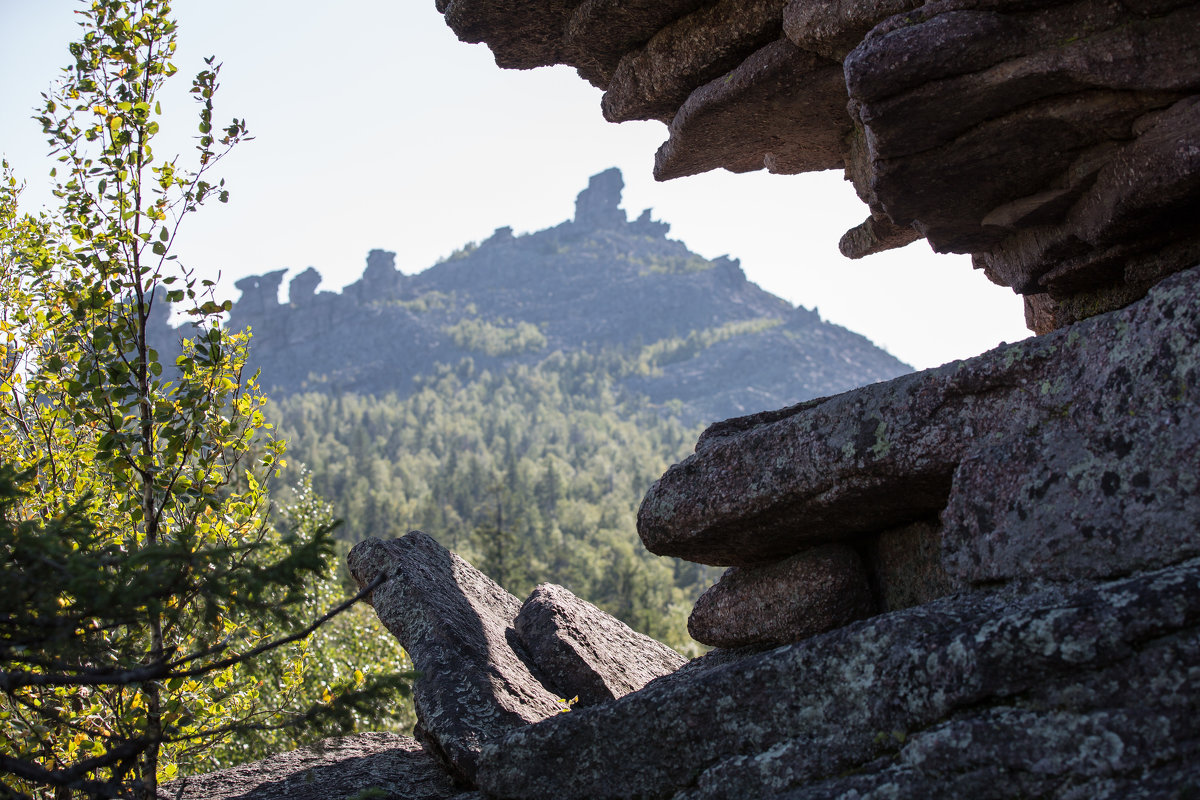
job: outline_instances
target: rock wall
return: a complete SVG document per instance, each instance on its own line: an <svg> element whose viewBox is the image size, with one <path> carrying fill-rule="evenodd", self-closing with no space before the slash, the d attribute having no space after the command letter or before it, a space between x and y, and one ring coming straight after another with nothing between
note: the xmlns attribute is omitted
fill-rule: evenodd
<svg viewBox="0 0 1200 800"><path fill-rule="evenodd" d="M792 173L842 168L871 214L842 238L842 251L852 259L924 238L939 252L971 253L989 278L1026 296L1027 324L1042 333L1133 301L1163 276L1200 262L1200 229L1193 223L1200 201L1200 8L1194 0L1119 2L1112 0L854 0L681 0L651 3L628 0L546 0L523 4L516 14L501 0L449 0L440 5L448 23L463 40L487 42L501 66L525 68L565 62L605 91L601 109L608 120L657 119L668 125L670 134L656 156L655 175L662 180L718 168Z"/></svg>

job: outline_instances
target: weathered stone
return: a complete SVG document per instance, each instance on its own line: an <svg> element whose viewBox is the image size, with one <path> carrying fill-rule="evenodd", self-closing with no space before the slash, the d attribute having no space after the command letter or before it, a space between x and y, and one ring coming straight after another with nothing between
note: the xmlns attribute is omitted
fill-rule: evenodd
<svg viewBox="0 0 1200 800"><path fill-rule="evenodd" d="M626 54L618 64L602 101L602 109L606 119L613 122L641 119L669 121L695 88L717 78L735 67L758 49L779 38L782 30L782 9L788 0L719 0L664 27L642 47Z"/></svg>
<svg viewBox="0 0 1200 800"><path fill-rule="evenodd" d="M782 411L716 426L700 438L695 454L672 468L651 488L638 513L639 534L651 551L712 564L753 564L777 559L817 543L881 531L943 510L946 568L956 584L1027 575L1058 577L1115 575L1163 563L1166 558L1200 552L1200 540L1186 532L1200 522L1197 472L1177 465L1200 463L1200 428L1195 411L1200 401L1200 268L1160 283L1139 303L1033 340L1003 346L977 357Z"/></svg>
<svg viewBox="0 0 1200 800"><path fill-rule="evenodd" d="M1192 97L1137 121L1135 139L1113 150L1103 163L1088 171L1078 198L1064 217L1014 231L999 245L975 259L997 283L1044 289L1044 298L1033 301L1032 329L1042 331L1051 326L1060 327L1137 299L1166 275L1200 261L1200 231L1189 222L1200 199L1200 98Z"/></svg>
<svg viewBox="0 0 1200 800"><path fill-rule="evenodd" d="M900 226L914 225L938 252L973 252L991 279L1025 294L1050 293L1055 314L1042 302L1031 320L1041 331L1130 303L1165 275L1196 263L1200 236L1173 222L1182 206L1200 203L1194 148L1183 143L1194 136L1195 122L1181 112L1141 146L1141 157L1127 157L1168 107L1189 102L1200 86L1200 3L1175 3L1152 16L1141 16L1120 4L1083 0L1045 5L943 0L881 22L844 60L851 111L861 123L863 143L848 171L862 195ZM1140 192L1140 184L1170 183L1172 190L1163 194ZM1120 200L1140 208L1121 221L1113 202Z"/></svg>
<svg viewBox="0 0 1200 800"><path fill-rule="evenodd" d="M389 542L371 538L357 544L347 557L350 570L361 587L369 584L382 573L390 577L373 591L370 600L381 621L407 651L418 674L413 686L413 697L418 723L418 736L460 779L473 784L478 754L484 743L508 731L559 713L555 692L544 687L511 626L520 609L520 602L477 570L424 533L416 531Z"/></svg>
<svg viewBox="0 0 1200 800"><path fill-rule="evenodd" d="M574 221L576 225L589 228L621 228L628 223L626 212L619 208L624 183L620 170L616 168L611 168L590 177L587 188L580 192L576 200Z"/></svg>
<svg viewBox="0 0 1200 800"><path fill-rule="evenodd" d="M956 778L981 769L1002 783L986 797L1018 797L1023 778L1039 782L1047 796L1068 797L1068 786L1132 785L1145 775L1197 775L1195 756L1200 750L1200 716L1194 713L1200 686L1200 562L1191 562L1093 588L1067 587L961 595L866 620L811 639L696 674L693 680L666 678L620 700L520 729L485 747L479 770L480 787L488 794L509 798L685 798L797 796L855 796L820 792L829 784L884 789L898 767L930 767L925 778L936 786L939 762ZM979 730L984 742L977 752L957 735ZM1007 780L999 766L1016 765L1022 771ZM832 784L850 770L858 783ZM1034 760L1038 743L1045 747L1045 761Z"/></svg>
<svg viewBox="0 0 1200 800"><path fill-rule="evenodd" d="M907 11L922 5L921 0L791 0L784 12L784 30L790 40L803 49L842 63L848 53L855 48L876 24L893 15Z"/></svg>
<svg viewBox="0 0 1200 800"><path fill-rule="evenodd" d="M388 733L362 733L357 735L328 739L314 745L273 756L257 762L175 781L162 788L162 796L178 800L339 800L370 791L381 800L474 800L481 797L478 793L458 790L442 767L411 738Z"/></svg>
<svg viewBox="0 0 1200 800"><path fill-rule="evenodd" d="M867 616L876 609L861 558L852 548L842 545L825 545L801 552L785 560L760 567L733 567L699 598L688 620L689 632L698 642L724 648L734 648L757 644L780 645L799 641Z"/></svg>
<svg viewBox="0 0 1200 800"><path fill-rule="evenodd" d="M655 678L674 672L688 660L665 645L636 631L560 586L544 584L537 587L523 605L514 623L517 635L540 670L566 698L577 696L581 707L603 703L637 690Z"/></svg>
<svg viewBox="0 0 1200 800"><path fill-rule="evenodd" d="M621 58L624 54L643 44L662 28L680 18L708 4L713 0L584 0L574 11L566 29L565 39L571 54L571 63L577 67L580 75L602 89L606 89Z"/></svg>
<svg viewBox="0 0 1200 800"><path fill-rule="evenodd" d="M891 530L885 531L870 539L864 550L864 559L874 592L883 611L898 610L933 601L952 593L953 586L942 563L941 522L923 520Z"/></svg>
<svg viewBox="0 0 1200 800"><path fill-rule="evenodd" d="M845 109L846 97L841 65L798 49L785 39L774 42L750 56L727 75L710 82L693 91L671 121L669 138L656 155L654 174L659 181L699 173L722 167L734 172L748 172L768 166L773 173L794 173L842 167L842 140L851 128Z"/></svg>
<svg viewBox="0 0 1200 800"><path fill-rule="evenodd" d="M568 57L563 40L563 32L578 0L544 0L535 4L518 0L436 0L437 9L444 14L447 23L462 41L476 43L486 40L499 67L525 69L561 63Z"/></svg>

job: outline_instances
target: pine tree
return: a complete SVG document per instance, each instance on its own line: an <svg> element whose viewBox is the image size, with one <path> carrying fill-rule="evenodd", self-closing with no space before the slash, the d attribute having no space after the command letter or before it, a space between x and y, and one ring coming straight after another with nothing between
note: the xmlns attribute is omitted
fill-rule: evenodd
<svg viewBox="0 0 1200 800"><path fill-rule="evenodd" d="M252 669L261 657L303 639L350 601L312 620L304 590L325 577L334 546L330 525L281 533L273 527L267 485L283 463L283 444L272 437L256 378L243 374L249 337L222 329L223 310L171 252L182 222L207 201L228 199L227 189L209 173L230 149L247 138L244 120L215 131L212 116L219 68L210 57L191 85L199 105L198 164L157 160L151 145L159 128L157 93L173 74L176 28L165 0L96 0L80 11L84 36L70 47L74 62L42 108L39 118L60 162L55 190L60 206L56 215L20 216L17 206L20 189L5 164L0 193L0 462L10 466L0 473L0 763L9 796L155 798L160 784L200 751L249 729L265 730L306 720L335 724L360 711L367 694L354 693L360 674L315 708L282 708L277 701L303 677L299 666L265 689ZM165 300L183 305L194 324L175 363L164 365L151 335Z"/></svg>

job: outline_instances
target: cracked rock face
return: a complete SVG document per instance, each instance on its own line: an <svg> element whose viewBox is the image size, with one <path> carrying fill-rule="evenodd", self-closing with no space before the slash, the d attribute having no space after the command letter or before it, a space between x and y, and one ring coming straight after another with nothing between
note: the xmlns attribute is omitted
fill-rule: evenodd
<svg viewBox="0 0 1200 800"><path fill-rule="evenodd" d="M639 689L655 678L670 674L686 663L686 659L670 648L636 631L560 586L544 583L536 588L522 606L515 620L515 628L518 636L543 674L560 690L564 698L578 697L579 707L604 703Z"/></svg>
<svg viewBox="0 0 1200 800"><path fill-rule="evenodd" d="M842 167L870 211L868 219L842 237L841 251L853 259L926 238L936 251L970 253L989 278L1026 296L1026 322L1038 334L1129 304L1161 278L1200 262L1200 234L1191 222L1200 203L1200 36L1200 1L1115 2L1111 0L1050 0L1032 3L985 0L678 0L653 4L642 0L541 0L515 4L506 0L443 0L439 7L461 39L488 42L501 66L574 65L585 79L606 90L601 108L608 120L659 119L670 127L656 158L654 175L662 180L718 168L792 173Z"/></svg>
<svg viewBox="0 0 1200 800"><path fill-rule="evenodd" d="M1200 717L1193 712L1200 683L1200 563L1192 562L1096 586L1068 585L1038 590L1015 586L996 594L964 594L859 622L800 643L753 655L680 679L665 678L610 704L566 714L513 732L485 747L477 777L484 793L505 798L662 798L809 797L884 796L893 782L905 786L904 797L946 796L938 786L987 787L984 797L1013 797L1026 790L1051 797L1114 796L1143 780L1198 779Z"/></svg>
<svg viewBox="0 0 1200 800"><path fill-rule="evenodd" d="M995 349L978 357L783 410L717 424L702 436L695 454L669 470L649 491L638 514L639 533L650 551L711 564L753 565L773 561L825 541L857 542L922 514L941 513L943 564L954 585L963 586L1030 577L1064 579L1120 575L1200 553L1200 472L1179 466L1200 464L1200 348L1200 268L1166 280L1138 303L1047 336Z"/></svg>

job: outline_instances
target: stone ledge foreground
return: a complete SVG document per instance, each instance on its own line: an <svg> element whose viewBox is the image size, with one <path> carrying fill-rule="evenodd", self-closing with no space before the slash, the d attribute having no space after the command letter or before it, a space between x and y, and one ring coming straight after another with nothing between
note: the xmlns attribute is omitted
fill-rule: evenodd
<svg viewBox="0 0 1200 800"><path fill-rule="evenodd" d="M1018 796L1111 798L1168 796L1138 787L1200 785L1200 668L1200 560L1097 586L1009 587L999 593L959 595L868 620L801 642L691 675L669 676L612 703L567 714L515 731L485 747L479 763L479 786L488 797L546 800L776 798ZM884 791L897 783L905 788L899 795Z"/></svg>
<svg viewBox="0 0 1200 800"><path fill-rule="evenodd" d="M164 787L161 796L175 800L342 800L375 789L383 794L368 795L379 800L477 800L482 795L457 789L440 765L412 738L386 733L365 733L352 736L328 739L317 744L223 771L176 781Z"/></svg>

